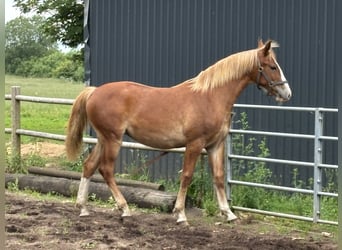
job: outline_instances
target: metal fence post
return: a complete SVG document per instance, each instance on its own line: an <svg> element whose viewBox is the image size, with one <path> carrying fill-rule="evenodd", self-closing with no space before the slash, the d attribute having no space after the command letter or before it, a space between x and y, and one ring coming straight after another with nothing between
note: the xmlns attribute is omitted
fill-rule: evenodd
<svg viewBox="0 0 342 250"><path fill-rule="evenodd" d="M11 136L12 148L12 157L19 157L20 159L21 152L20 148L21 146L21 141L20 134L17 134L17 129L20 129L20 101L16 99L16 95L20 95L20 87L18 86L13 86L11 89L11 110L12 130Z"/></svg>
<svg viewBox="0 0 342 250"><path fill-rule="evenodd" d="M322 190L322 171L319 165L322 163L322 142L320 138L322 136L323 132L323 114L318 107L315 111L315 129L314 150L314 185L313 189L314 193L313 200L313 222L317 222L319 220L320 216L320 198L319 194Z"/></svg>

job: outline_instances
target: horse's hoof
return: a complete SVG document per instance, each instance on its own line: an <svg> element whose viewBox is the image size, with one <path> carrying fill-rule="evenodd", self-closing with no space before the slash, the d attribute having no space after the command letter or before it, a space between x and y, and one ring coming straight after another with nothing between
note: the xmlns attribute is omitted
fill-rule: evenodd
<svg viewBox="0 0 342 250"><path fill-rule="evenodd" d="M177 225L181 227L189 227L190 226L188 222L186 221L182 221L184 222L177 222Z"/></svg>
<svg viewBox="0 0 342 250"><path fill-rule="evenodd" d="M231 224L240 224L241 220L236 216L234 214L234 217L231 217L227 219L227 222Z"/></svg>
<svg viewBox="0 0 342 250"><path fill-rule="evenodd" d="M227 221L230 222L237 220L238 218L236 215L232 214L227 217Z"/></svg>
<svg viewBox="0 0 342 250"><path fill-rule="evenodd" d="M126 211L128 210L124 211L123 212L120 217L120 219L123 223L124 220L128 220L127 219L132 217L131 214L130 210Z"/></svg>
<svg viewBox="0 0 342 250"><path fill-rule="evenodd" d="M135 222L135 218L133 219L134 218L130 215L124 215L126 216L121 215L119 219L121 223L122 223L126 225L130 225Z"/></svg>
<svg viewBox="0 0 342 250"><path fill-rule="evenodd" d="M239 218L232 212L230 211L221 211L221 214L225 216L226 216L227 221L230 222L234 221L235 220Z"/></svg>
<svg viewBox="0 0 342 250"><path fill-rule="evenodd" d="M238 225L242 224L242 220L240 218L236 218L236 219L228 221L227 220L228 224L234 225Z"/></svg>
<svg viewBox="0 0 342 250"><path fill-rule="evenodd" d="M82 217L86 217L90 215L89 211L85 208L82 208L81 211L80 215L78 216Z"/></svg>
<svg viewBox="0 0 342 250"><path fill-rule="evenodd" d="M189 224L187 220L177 220L177 225L184 226L189 226Z"/></svg>
<svg viewBox="0 0 342 250"><path fill-rule="evenodd" d="M125 209L122 214L121 217L122 218L127 217L131 217L131 213L130 210L126 209Z"/></svg>

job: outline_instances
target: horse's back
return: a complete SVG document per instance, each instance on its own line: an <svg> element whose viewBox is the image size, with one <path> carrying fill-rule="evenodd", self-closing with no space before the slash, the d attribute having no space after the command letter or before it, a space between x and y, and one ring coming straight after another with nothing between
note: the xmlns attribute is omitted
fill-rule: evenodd
<svg viewBox="0 0 342 250"><path fill-rule="evenodd" d="M124 105L132 110L135 107L139 109L145 108L153 110L158 107L162 108L166 111L170 111L172 106L178 106L190 105L187 101L192 96L186 88L166 88L154 87L130 81L121 81L119 82L113 82L102 85L94 91L89 102L91 106L96 102L97 108L101 108L97 105L102 105L102 108L106 108L106 105Z"/></svg>
<svg viewBox="0 0 342 250"><path fill-rule="evenodd" d="M156 88L133 82L115 82L103 85L95 90L87 105L87 110L90 122L99 131L110 131L117 134L126 133L136 140L147 145L164 148L183 146L185 140L184 129L184 125L189 117L186 111L190 108L185 99L180 96L183 95L174 88Z"/></svg>

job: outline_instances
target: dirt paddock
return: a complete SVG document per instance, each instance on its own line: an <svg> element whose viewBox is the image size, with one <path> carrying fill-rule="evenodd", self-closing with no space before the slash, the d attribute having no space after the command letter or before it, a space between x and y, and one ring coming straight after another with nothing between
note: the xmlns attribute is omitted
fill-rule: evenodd
<svg viewBox="0 0 342 250"><path fill-rule="evenodd" d="M304 237L295 232L282 235L274 230L271 225L257 221L247 217L234 224L223 223L222 218L215 218L217 222L206 219L198 209L187 210L190 226L176 225L176 219L170 214L159 212L148 212L138 209L134 210L131 218L120 220L120 212L109 208L91 204L91 216L86 218L78 217L79 211L69 199L64 201L47 199L38 199L30 195L19 193L6 192L6 205L5 209L6 229L6 249L61 249L65 250L72 249L212 249L251 249L255 250L282 249L338 249L336 245L331 238L316 237L308 232Z"/></svg>

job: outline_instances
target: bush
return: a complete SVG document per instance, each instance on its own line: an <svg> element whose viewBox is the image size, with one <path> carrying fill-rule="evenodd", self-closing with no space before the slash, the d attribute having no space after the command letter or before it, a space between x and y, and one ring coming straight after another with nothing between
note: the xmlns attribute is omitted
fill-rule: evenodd
<svg viewBox="0 0 342 250"><path fill-rule="evenodd" d="M80 82L84 80L84 75L83 62L78 59L81 58L77 55L81 52L75 52L63 53L59 51L52 51L51 53L43 57L37 58L32 58L28 60L20 62L15 71L16 75L27 77L33 77L52 78L67 79L73 81Z"/></svg>
<svg viewBox="0 0 342 250"><path fill-rule="evenodd" d="M64 59L66 60L60 62L57 66L55 70L53 72L53 77L58 78L71 80L76 81L83 81L83 73L84 75L83 65L79 65L73 61L68 58Z"/></svg>

